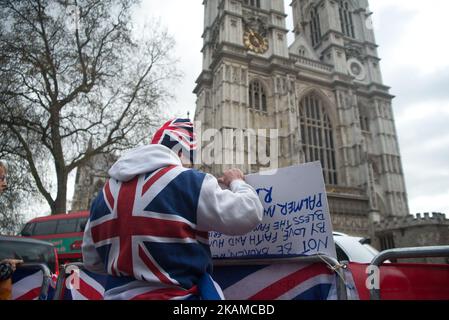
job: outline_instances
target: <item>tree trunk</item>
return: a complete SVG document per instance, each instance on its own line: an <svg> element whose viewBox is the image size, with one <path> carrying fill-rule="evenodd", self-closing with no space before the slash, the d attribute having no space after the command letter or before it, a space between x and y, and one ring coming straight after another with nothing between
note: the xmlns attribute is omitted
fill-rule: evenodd
<svg viewBox="0 0 449 320"><path fill-rule="evenodd" d="M58 182L58 189L57 196L51 209L52 209L52 215L68 213L67 212L66 204L67 200L67 177L65 173L60 173L57 178Z"/></svg>

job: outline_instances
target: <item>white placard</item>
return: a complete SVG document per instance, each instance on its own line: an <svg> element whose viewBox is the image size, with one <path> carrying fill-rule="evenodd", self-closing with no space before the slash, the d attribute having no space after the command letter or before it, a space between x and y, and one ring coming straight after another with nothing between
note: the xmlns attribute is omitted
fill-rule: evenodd
<svg viewBox="0 0 449 320"><path fill-rule="evenodd" d="M242 236L228 236L215 232L210 232L210 246L213 257L220 258L260 257L279 256L293 256L310 255L322 253L336 258L335 247L332 234L332 227L323 177L322 168L320 162L314 162L301 165L278 169L270 174L266 172L262 174L255 174L246 176L246 181L256 189L264 207L264 217L262 223L251 232Z"/></svg>

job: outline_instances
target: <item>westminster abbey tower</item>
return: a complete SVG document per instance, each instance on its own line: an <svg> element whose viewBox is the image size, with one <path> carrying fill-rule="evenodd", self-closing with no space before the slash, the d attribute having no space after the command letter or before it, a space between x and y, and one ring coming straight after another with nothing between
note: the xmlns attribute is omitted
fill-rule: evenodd
<svg viewBox="0 0 449 320"><path fill-rule="evenodd" d="M195 119L202 122L202 129L279 129L279 167L320 160L322 164L334 229L352 234L371 235L373 223L392 216L405 216L409 214L401 159L392 108L393 97L383 82L367 0L293 0L291 4L294 29L294 42L289 46L287 42L286 13L283 0L204 0L203 67L195 89L198 98ZM227 165L218 164L203 168L218 175ZM246 164L241 167L246 173L257 172L257 165Z"/></svg>

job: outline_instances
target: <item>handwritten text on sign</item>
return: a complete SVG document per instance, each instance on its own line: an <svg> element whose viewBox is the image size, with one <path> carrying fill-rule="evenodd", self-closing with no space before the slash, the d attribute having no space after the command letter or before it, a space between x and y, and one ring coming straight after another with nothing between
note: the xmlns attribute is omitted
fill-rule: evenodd
<svg viewBox="0 0 449 320"><path fill-rule="evenodd" d="M256 174L247 176L246 181L255 188L264 207L264 217L262 223L251 232L242 236L227 236L213 231L210 235L210 244L213 257L232 257L286 255L310 255L318 253L323 253L335 257L335 248L332 236L332 227L330 219L321 165L318 161L302 165L279 169L273 174Z"/></svg>

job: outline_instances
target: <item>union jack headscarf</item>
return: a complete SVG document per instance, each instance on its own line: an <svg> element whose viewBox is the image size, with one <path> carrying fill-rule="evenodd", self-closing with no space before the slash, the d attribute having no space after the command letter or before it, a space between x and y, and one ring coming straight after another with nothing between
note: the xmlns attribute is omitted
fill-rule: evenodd
<svg viewBox="0 0 449 320"><path fill-rule="evenodd" d="M197 145L196 140L196 136L194 132L193 124L190 119L175 118L165 123L161 128L157 130L150 144L160 144L165 146L172 150L177 154L180 150L186 158L191 160L189 161L194 164L195 152Z"/></svg>

